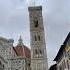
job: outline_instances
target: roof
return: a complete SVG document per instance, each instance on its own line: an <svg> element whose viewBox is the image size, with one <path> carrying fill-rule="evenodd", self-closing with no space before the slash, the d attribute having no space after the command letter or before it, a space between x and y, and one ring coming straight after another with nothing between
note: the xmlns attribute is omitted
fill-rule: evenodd
<svg viewBox="0 0 70 70"><path fill-rule="evenodd" d="M57 64L55 64L53 65L48 69L51 70L57 70Z"/></svg>
<svg viewBox="0 0 70 70"><path fill-rule="evenodd" d="M66 44L70 38L70 31L69 33L65 40L63 44L66 45Z"/></svg>
<svg viewBox="0 0 70 70"><path fill-rule="evenodd" d="M42 6L31 6L33 7L28 7L29 12L30 11L35 10L42 10Z"/></svg>
<svg viewBox="0 0 70 70"><path fill-rule="evenodd" d="M56 57L55 57L54 61L57 61L60 57L63 51L64 47L64 45L62 45L59 50Z"/></svg>
<svg viewBox="0 0 70 70"><path fill-rule="evenodd" d="M30 49L26 46L24 45L22 41L23 41L21 37L21 35L18 41L18 45L15 47L13 47L14 50L17 56L20 56L26 58L31 58L31 54Z"/></svg>
<svg viewBox="0 0 70 70"><path fill-rule="evenodd" d="M15 41L12 39L7 39L3 37L0 37L0 41L2 42L9 43L13 43Z"/></svg>
<svg viewBox="0 0 70 70"><path fill-rule="evenodd" d="M60 56L60 53L61 55L63 51L66 46L67 43L70 38L70 31L66 38L63 44L63 46L62 44L58 52L56 57L55 57L54 61L57 61Z"/></svg>
<svg viewBox="0 0 70 70"><path fill-rule="evenodd" d="M15 48L14 46L14 51L15 51L17 56L21 56L25 58L31 58L31 56L30 49L24 45L22 46L18 46L18 44Z"/></svg>

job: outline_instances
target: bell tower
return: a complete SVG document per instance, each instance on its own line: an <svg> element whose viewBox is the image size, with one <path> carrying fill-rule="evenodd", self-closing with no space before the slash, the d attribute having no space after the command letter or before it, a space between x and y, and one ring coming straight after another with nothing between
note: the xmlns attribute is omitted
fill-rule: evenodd
<svg viewBox="0 0 70 70"><path fill-rule="evenodd" d="M42 6L32 6L34 7L30 7L28 8L29 12L30 24L30 32L31 46L31 70L48 70L48 64L47 59L46 46L45 41L44 28L43 23L42 10Z"/></svg>

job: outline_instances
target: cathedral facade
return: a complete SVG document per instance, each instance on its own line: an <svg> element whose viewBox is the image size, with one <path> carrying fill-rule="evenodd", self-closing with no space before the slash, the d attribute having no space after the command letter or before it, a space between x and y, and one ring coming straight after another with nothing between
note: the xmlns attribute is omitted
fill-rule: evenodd
<svg viewBox="0 0 70 70"><path fill-rule="evenodd" d="M0 38L0 70L31 70L30 63L31 65L31 56L30 49L26 46L23 44L21 36L19 40L19 41L17 45L18 46L13 47L13 40L12 39Z"/></svg>

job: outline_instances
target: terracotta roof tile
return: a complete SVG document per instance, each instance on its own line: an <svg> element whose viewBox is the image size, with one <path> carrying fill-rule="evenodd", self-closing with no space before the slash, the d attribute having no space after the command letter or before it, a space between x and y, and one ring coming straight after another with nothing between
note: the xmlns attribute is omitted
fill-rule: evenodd
<svg viewBox="0 0 70 70"><path fill-rule="evenodd" d="M16 51L17 56L21 56L25 58L31 58L31 53L29 48L24 45L22 46L18 46L18 44L15 48L14 46L15 53Z"/></svg>

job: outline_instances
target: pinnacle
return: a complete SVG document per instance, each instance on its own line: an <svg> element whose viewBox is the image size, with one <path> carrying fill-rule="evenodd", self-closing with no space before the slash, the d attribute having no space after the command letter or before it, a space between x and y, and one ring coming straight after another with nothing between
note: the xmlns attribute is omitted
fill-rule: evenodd
<svg viewBox="0 0 70 70"><path fill-rule="evenodd" d="M23 45L23 41L21 35L18 41L18 46L22 46Z"/></svg>

